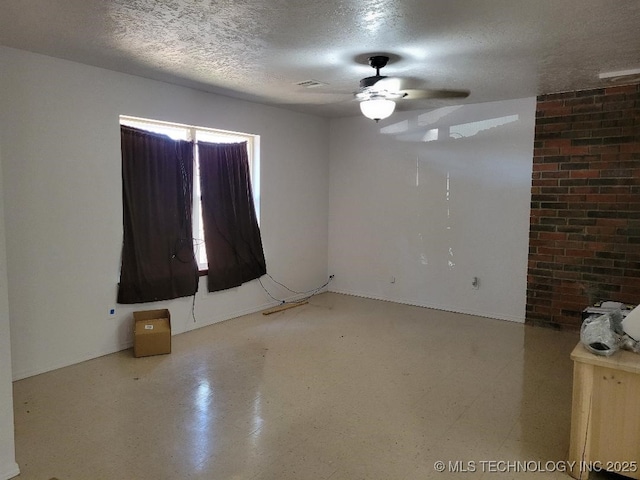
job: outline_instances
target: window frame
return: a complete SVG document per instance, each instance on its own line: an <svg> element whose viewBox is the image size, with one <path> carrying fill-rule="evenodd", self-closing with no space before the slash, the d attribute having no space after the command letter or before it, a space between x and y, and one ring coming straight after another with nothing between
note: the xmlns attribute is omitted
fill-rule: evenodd
<svg viewBox="0 0 640 480"><path fill-rule="evenodd" d="M198 143L238 143L247 142L247 152L250 168L250 176L252 187L253 199L258 225L260 224L260 159L259 154L260 148L260 136L254 134L185 124L125 115L119 115L119 124L170 136L165 130L181 131L186 134L179 139L193 142L194 150L194 177L192 211L192 234L194 246L194 252L199 271L199 276L206 276L208 272L208 264L201 261L204 257L206 263L206 253L204 236L202 224L202 212L199 175ZM216 142L208 141L204 139L198 140L199 133L201 137L211 136L229 140ZM196 245L196 242L201 242L201 246ZM154 129L148 127L159 127ZM204 256L200 255L204 251ZM201 241L199 235L202 235Z"/></svg>

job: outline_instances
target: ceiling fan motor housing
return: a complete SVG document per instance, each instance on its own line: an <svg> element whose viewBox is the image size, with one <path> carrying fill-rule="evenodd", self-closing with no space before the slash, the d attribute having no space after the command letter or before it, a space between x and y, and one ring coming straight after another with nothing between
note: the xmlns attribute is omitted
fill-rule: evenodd
<svg viewBox="0 0 640 480"><path fill-rule="evenodd" d="M379 75L374 75L376 76L367 77L362 79L359 83L360 89L364 90L372 87L379 81L388 77Z"/></svg>
<svg viewBox="0 0 640 480"><path fill-rule="evenodd" d="M376 75L374 76L367 77L361 80L359 85L362 90L367 89L372 87L379 81L388 77L380 75L380 69L387 65L389 58L388 56L378 55L369 57L369 64L372 68L376 69Z"/></svg>
<svg viewBox="0 0 640 480"><path fill-rule="evenodd" d="M377 56L373 56L369 57L369 65L375 69L378 70L382 68L388 64L389 58L388 56L378 55Z"/></svg>

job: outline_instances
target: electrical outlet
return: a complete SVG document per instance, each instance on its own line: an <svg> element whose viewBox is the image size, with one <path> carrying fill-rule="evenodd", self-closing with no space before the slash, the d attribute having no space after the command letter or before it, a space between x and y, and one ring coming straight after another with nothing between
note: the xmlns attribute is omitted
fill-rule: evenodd
<svg viewBox="0 0 640 480"><path fill-rule="evenodd" d="M395 276L391 276L390 278L390 282L391 284L395 284L396 282L396 278Z"/></svg>

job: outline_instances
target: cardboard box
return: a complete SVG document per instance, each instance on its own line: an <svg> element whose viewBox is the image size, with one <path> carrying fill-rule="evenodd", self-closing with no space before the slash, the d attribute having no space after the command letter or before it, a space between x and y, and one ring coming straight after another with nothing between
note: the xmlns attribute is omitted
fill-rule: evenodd
<svg viewBox="0 0 640 480"><path fill-rule="evenodd" d="M170 312L166 309L161 309L157 310L139 311L133 313L134 321L134 357L140 357L171 353L171 331Z"/></svg>

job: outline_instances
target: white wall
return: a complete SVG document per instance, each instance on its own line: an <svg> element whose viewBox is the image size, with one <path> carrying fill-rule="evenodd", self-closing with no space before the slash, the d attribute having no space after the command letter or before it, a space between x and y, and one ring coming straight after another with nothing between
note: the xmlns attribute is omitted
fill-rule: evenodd
<svg viewBox="0 0 640 480"><path fill-rule="evenodd" d="M13 409L10 332L7 275L6 262L4 208L2 195L2 170L1 166L2 152L2 145L0 142L0 479L9 479L19 474L18 466L15 461L15 455ZM0 122L0 128L2 128L2 122Z"/></svg>
<svg viewBox="0 0 640 480"><path fill-rule="evenodd" d="M195 301L196 323L191 317L192 298L132 306L115 305L122 237L122 222L119 114L123 114L251 133L261 135L261 225L268 272L280 281L299 291L322 285L327 279L328 211L328 120L301 114L7 48L0 48L1 100L4 188L13 378L18 379L128 347L131 342L131 311L162 307L171 309L174 334L261 309L273 304L256 280L230 291L208 294L204 277ZM285 292L266 281L276 295L285 296ZM109 309L116 307L116 317L108 317Z"/></svg>
<svg viewBox="0 0 640 480"><path fill-rule="evenodd" d="M195 304L196 322L191 319L191 298L134 306L115 305L122 232L120 161L118 115L123 114L261 134L261 225L268 269L277 279L297 289L309 289L324 283L329 272L337 275L330 289L341 292L518 321L524 320L530 190L535 98L448 108L427 112L398 112L378 125L362 117L328 120L6 48L0 48L2 132L5 212L13 377L21 378L128 347L131 341L130 312L164 305L172 310L174 334L264 308L272 303L256 281L230 291L208 295L203 278ZM470 288L473 276L480 277L480 290ZM268 282L276 295L287 295ZM114 318L107 314L113 306L118 310Z"/></svg>
<svg viewBox="0 0 640 480"><path fill-rule="evenodd" d="M535 112L535 98L443 108L431 111L396 112L389 120L377 123L362 117L339 119L330 122L329 273L337 275L329 288L333 291L509 320L523 322L525 315L530 193ZM479 277L480 289L473 290L472 277Z"/></svg>

